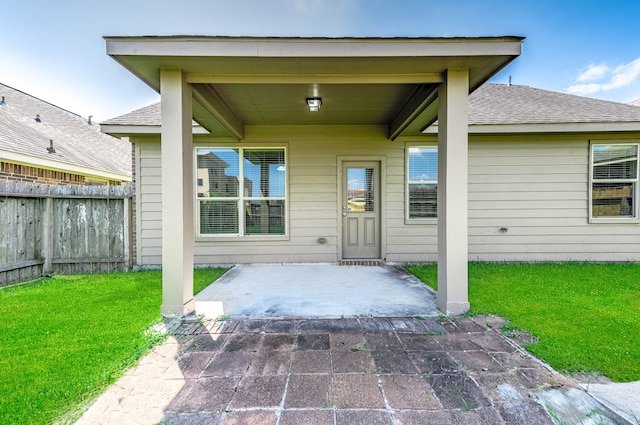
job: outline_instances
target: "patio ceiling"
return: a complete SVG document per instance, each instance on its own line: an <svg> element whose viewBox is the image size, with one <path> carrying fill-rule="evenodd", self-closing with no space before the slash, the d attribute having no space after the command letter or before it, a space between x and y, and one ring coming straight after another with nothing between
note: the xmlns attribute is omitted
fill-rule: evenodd
<svg viewBox="0 0 640 425"><path fill-rule="evenodd" d="M468 68L471 92L519 55L523 37L451 38L365 38L361 39L210 37L173 36L169 37L106 37L107 53L154 89L160 92L160 69L182 69L193 90L193 118L215 136L231 136L239 140L244 138L245 126L258 125L373 125L386 127L390 140L402 135L419 134L437 118L437 89L447 69ZM306 107L306 97L322 97L322 107L319 113L310 113Z"/></svg>

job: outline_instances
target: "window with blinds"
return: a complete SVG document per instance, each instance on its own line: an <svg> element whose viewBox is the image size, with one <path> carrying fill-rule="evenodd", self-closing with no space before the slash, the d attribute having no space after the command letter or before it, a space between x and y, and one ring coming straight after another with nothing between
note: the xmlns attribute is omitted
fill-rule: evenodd
<svg viewBox="0 0 640 425"><path fill-rule="evenodd" d="M593 144L591 155L591 218L638 218L637 200L638 180L638 164L639 144Z"/></svg>
<svg viewBox="0 0 640 425"><path fill-rule="evenodd" d="M224 235L284 235L286 230L285 220L286 202L286 173L284 148L263 149L251 148L196 148L196 184L198 231L199 236Z"/></svg>
<svg viewBox="0 0 640 425"><path fill-rule="evenodd" d="M433 146L429 147L408 147L407 152L407 193L408 219L412 220L437 218L437 182L438 170L437 147Z"/></svg>

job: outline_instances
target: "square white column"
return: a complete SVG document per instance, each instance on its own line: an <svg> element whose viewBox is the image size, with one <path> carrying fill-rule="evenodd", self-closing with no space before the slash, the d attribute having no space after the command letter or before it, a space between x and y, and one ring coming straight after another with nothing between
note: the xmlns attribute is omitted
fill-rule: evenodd
<svg viewBox="0 0 640 425"><path fill-rule="evenodd" d="M193 291L193 246L194 240L193 217L193 151L192 128L192 90L190 85L186 83L183 72L178 69L161 69L161 111L162 125L161 136L162 230L162 299L161 314L166 315L187 315L195 310Z"/></svg>
<svg viewBox="0 0 640 425"><path fill-rule="evenodd" d="M470 309L468 297L468 120L469 71L465 69L449 69L445 76L445 82L440 85L438 96L439 101L438 120L438 278L437 307L446 314L461 315Z"/></svg>

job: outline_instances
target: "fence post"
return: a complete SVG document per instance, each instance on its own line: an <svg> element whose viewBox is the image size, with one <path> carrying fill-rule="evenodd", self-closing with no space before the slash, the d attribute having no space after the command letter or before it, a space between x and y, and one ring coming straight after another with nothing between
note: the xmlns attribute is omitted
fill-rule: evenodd
<svg viewBox="0 0 640 425"><path fill-rule="evenodd" d="M52 269L53 243L53 199L48 195L44 200L44 205L42 225L42 239L41 256L44 261L42 273L45 276L51 273Z"/></svg>
<svg viewBox="0 0 640 425"><path fill-rule="evenodd" d="M133 268L133 259L131 249L132 230L131 221L131 202L129 197L125 196L123 199L123 207L124 229L123 235L124 249L124 253L126 264L127 269L130 270Z"/></svg>

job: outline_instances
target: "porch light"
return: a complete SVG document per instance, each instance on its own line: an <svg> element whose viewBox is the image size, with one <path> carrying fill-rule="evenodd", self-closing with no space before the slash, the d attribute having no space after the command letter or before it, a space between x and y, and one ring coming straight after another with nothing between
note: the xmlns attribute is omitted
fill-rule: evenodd
<svg viewBox="0 0 640 425"><path fill-rule="evenodd" d="M318 112L320 109L322 102L321 98L306 98L307 105L310 112Z"/></svg>

